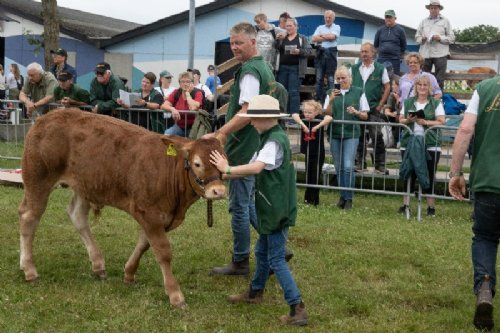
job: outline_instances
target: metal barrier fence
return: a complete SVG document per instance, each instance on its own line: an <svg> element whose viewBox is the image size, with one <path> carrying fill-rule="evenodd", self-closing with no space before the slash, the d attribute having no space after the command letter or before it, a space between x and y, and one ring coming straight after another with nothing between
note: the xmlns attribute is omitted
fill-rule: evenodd
<svg viewBox="0 0 500 333"><path fill-rule="evenodd" d="M402 161L402 155L400 149L395 144L400 136L393 134L406 130L411 131L407 126L400 123L334 120L325 130L321 131L320 139L324 141L325 158L323 164L315 155L319 147L310 146L314 144L319 145L319 140L304 141L304 134L300 127L294 124L293 118L285 118L284 123L291 143L293 154L293 161L298 176L297 187L359 192L389 195L407 196L411 198L413 194L410 181L404 182L399 178L399 168ZM335 167L335 162L332 156L331 141L327 133L340 126L344 128L354 125L367 127L366 133L375 128L378 134L371 138L366 135L367 145L367 150L359 149L361 158L367 161L367 167L356 171L353 182L346 184L349 186L340 186L338 179L338 173ZM9 168L20 167L24 138L35 119L27 117L20 101L0 100L1 110L0 117L0 160L10 160ZM457 127L453 126L435 126L425 131L439 131L441 139L440 143L441 155L439 162L434 165L436 176L430 193L423 193L419 187L415 195L418 201L417 220L421 221L422 198L452 199L448 192L448 183L447 174L451 163L451 147ZM170 113L159 110L155 110L131 108L117 108L114 113L114 117L133 123L158 133L164 133L169 120L173 123ZM383 158L386 171L376 170L375 166L377 162L377 149L380 145L384 147ZM180 111L181 116L185 124L198 113L194 111ZM89 111L93 106L82 106L81 109ZM62 106L58 104L50 104L51 109ZM359 136L353 134L349 138L359 140ZM307 165L310 160L315 160L316 165ZM469 166L470 160L465 162L465 172ZM317 173L311 178L311 167ZM339 156L345 154L341 146ZM183 136L189 136L189 131L184 131ZM405 211L406 217L410 218L409 211ZM452 119L456 117L446 117Z"/></svg>

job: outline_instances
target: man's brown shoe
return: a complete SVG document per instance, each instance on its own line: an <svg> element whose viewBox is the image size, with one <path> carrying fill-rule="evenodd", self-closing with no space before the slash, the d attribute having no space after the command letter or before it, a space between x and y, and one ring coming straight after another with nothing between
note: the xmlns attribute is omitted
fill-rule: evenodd
<svg viewBox="0 0 500 333"><path fill-rule="evenodd" d="M477 295L476 308L473 323L476 328L482 330L492 330L494 326L493 317L493 297L490 282L490 276L486 275L481 286Z"/></svg>
<svg viewBox="0 0 500 333"><path fill-rule="evenodd" d="M211 270L210 275L243 275L245 276L249 274L249 259L247 258L241 261L233 261L227 265L222 267L215 267Z"/></svg>
<svg viewBox="0 0 500 333"><path fill-rule="evenodd" d="M240 294L234 295L230 295L227 300L231 303L243 303L258 304L262 303L263 299L263 290L252 290L250 286L246 291Z"/></svg>
<svg viewBox="0 0 500 333"><path fill-rule="evenodd" d="M280 320L283 324L287 324L301 326L307 325L308 321L308 318L304 303L302 301L301 303L290 306L290 313L286 315L280 316Z"/></svg>

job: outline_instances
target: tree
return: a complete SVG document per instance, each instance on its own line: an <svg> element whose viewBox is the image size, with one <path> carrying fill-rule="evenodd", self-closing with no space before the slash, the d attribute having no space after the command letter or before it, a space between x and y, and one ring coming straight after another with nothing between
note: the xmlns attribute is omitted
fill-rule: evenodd
<svg viewBox="0 0 500 333"><path fill-rule="evenodd" d="M500 40L500 28L489 25L485 25L481 24L476 26L471 27L460 30L458 29L454 31L456 38L456 42L484 43L492 42L493 41Z"/></svg>
<svg viewBox="0 0 500 333"><path fill-rule="evenodd" d="M59 46L59 21L57 13L57 0L42 0L42 15L44 23L43 43L44 49L45 68L49 69L52 62L52 58L49 50L56 50Z"/></svg>

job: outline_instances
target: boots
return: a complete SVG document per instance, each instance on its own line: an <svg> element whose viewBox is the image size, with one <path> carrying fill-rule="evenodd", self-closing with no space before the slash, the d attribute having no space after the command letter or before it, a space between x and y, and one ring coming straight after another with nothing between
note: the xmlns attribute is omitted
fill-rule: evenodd
<svg viewBox="0 0 500 333"><path fill-rule="evenodd" d="M493 296L490 284L490 277L487 275L485 275L477 296L476 307L473 323L476 328L482 330L492 330L494 326L493 317Z"/></svg>
<svg viewBox="0 0 500 333"><path fill-rule="evenodd" d="M215 267L211 270L210 274L213 275L243 275L245 276L249 274L249 258L247 258L240 261L233 261L227 265L222 267Z"/></svg>
<svg viewBox="0 0 500 333"><path fill-rule="evenodd" d="M232 295L228 296L228 301L231 303L243 303L258 304L262 303L263 299L263 290L253 290L250 286L246 291L240 294Z"/></svg>
<svg viewBox="0 0 500 333"><path fill-rule="evenodd" d="M301 303L292 305L290 307L290 313L286 315L280 316L280 320L283 324L287 324L301 326L307 325L308 322L308 318L304 303L302 301Z"/></svg>

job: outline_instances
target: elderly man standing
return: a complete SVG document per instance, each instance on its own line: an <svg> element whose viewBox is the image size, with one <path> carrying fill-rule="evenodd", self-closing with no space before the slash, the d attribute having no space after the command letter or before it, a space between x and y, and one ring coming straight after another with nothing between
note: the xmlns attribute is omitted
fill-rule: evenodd
<svg viewBox="0 0 500 333"><path fill-rule="evenodd" d="M447 57L449 54L449 45L455 42L455 36L451 26L449 20L442 16L439 12L444 9L439 0L431 0L429 4L425 6L431 14L420 23L415 36L416 42L421 45L419 51L425 60L423 70L427 72L431 72L433 64L435 69L435 76L441 89L443 89L444 77L447 67Z"/></svg>
<svg viewBox="0 0 500 333"><path fill-rule="evenodd" d="M24 103L27 109L28 117L34 114L38 116L47 113L49 110L48 105L53 99L54 90L57 85L57 81L52 73L44 71L41 65L37 63L32 63L27 66L28 81L26 80L19 96L20 101Z"/></svg>
<svg viewBox="0 0 500 333"><path fill-rule="evenodd" d="M489 330L493 329L493 298L496 282L496 261L500 236L500 174L497 169L500 161L500 143L498 139L498 128L500 128L500 77L498 76L480 83L474 92L454 141L451 166L449 190L453 197L460 200L464 200L465 190L465 180L461 171L465 155L472 137L475 134L474 151L471 164L470 187L475 196L474 205L474 218L472 245L471 249L474 274L474 292L477 296L475 313L473 322L476 328Z"/></svg>
<svg viewBox="0 0 500 333"><path fill-rule="evenodd" d="M311 41L317 44L315 64L316 70L316 99L323 102L325 98L324 79L326 75L328 83L328 90L333 89L334 80L334 76L337 66L337 56L338 52L337 47L337 41L341 31L340 26L333 23L335 19L335 13L331 10L327 10L324 15L325 24L317 27Z"/></svg>
<svg viewBox="0 0 500 333"><path fill-rule="evenodd" d="M352 86L358 87L362 89L368 101L370 109L368 117L368 121L373 122L382 122L381 111L386 102L390 92L390 80L387 71L383 65L374 61L375 51L373 44L367 42L361 45L361 62L351 67L352 79ZM386 174L385 163L385 148L380 126L368 126L368 132L373 144L375 153L375 172ZM365 136L366 126L362 126L361 132L360 143L357 150L356 165L356 170L361 170L365 168L366 162L366 141Z"/></svg>
<svg viewBox="0 0 500 333"><path fill-rule="evenodd" d="M53 64L50 70L55 77L58 77L58 74L62 72L70 73L72 75L73 81L76 83L77 74L75 69L67 63L67 59L68 55L66 50L61 48L56 49L58 50L51 50L50 52L52 56L53 60Z"/></svg>
<svg viewBox="0 0 500 333"><path fill-rule="evenodd" d="M92 112L102 114L111 115L114 110L119 107L117 100L119 97L119 89L126 90L122 80L111 72L110 65L104 61L96 65L95 72L96 77L92 81L90 87L90 100L92 105L94 105Z"/></svg>
<svg viewBox="0 0 500 333"><path fill-rule="evenodd" d="M396 24L396 15L394 10L390 9L390 10L385 11L385 25L379 28L376 33L374 41L374 45L378 53L377 61L380 63L391 62L395 75L400 75L400 68L401 58L405 52L407 44L405 32L403 28L400 25Z"/></svg>
<svg viewBox="0 0 500 333"><path fill-rule="evenodd" d="M236 116L238 114L247 114L249 100L254 96L268 93L270 83L275 80L271 69L258 53L256 45L256 30L251 24L244 22L234 25L230 31L230 46L235 58L242 63L241 68L236 71L234 83L231 88L229 105L226 117L226 124L218 130L217 134L209 134L204 137L217 136L223 139L227 138L225 149L230 165L240 165L247 164L259 146L259 135L248 119ZM231 262L226 266L213 268L211 273L225 275L249 275L250 235L250 224L256 225L255 201L253 197L255 182L254 176L248 176L243 178L231 179L229 183L229 211L232 215L231 225L233 233L233 256Z"/></svg>

